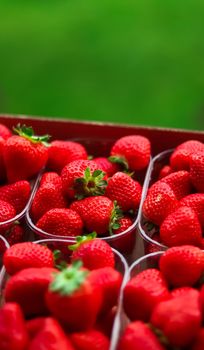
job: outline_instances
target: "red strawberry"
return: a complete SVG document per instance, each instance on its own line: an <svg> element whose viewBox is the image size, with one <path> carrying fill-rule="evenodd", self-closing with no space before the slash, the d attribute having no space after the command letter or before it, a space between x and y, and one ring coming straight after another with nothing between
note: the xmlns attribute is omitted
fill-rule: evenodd
<svg viewBox="0 0 204 350"><path fill-rule="evenodd" d="M12 227L8 229L4 235L8 242L10 246L23 241L24 235L24 230L22 226L17 223L16 224L12 226Z"/></svg>
<svg viewBox="0 0 204 350"><path fill-rule="evenodd" d="M34 338L31 342L28 348L28 350L47 350L45 349L54 350L75 350L71 344L71 343L58 322L58 321L53 318L49 317L50 318L45 318L44 323L42 327Z"/></svg>
<svg viewBox="0 0 204 350"><path fill-rule="evenodd" d="M132 171L139 170L146 168L149 162L150 158L151 146L149 140L145 137L137 135L133 135L127 136L121 138L116 141L111 150L111 156L110 160L116 162L125 164L127 168L131 169Z"/></svg>
<svg viewBox="0 0 204 350"><path fill-rule="evenodd" d="M150 316L152 311L157 304L162 301L170 298L169 290L168 292L167 285L160 271L156 269L148 269L141 272L136 276L131 279L127 284L124 290L124 297L123 301L124 309L128 317L132 320L136 320L149 321Z"/></svg>
<svg viewBox="0 0 204 350"><path fill-rule="evenodd" d="M113 229L112 231L114 235L119 235L119 234L124 232L127 231L127 232L117 238L115 238L113 244L114 244L114 248L126 254L132 251L132 247L134 246L135 242L135 232L133 228L130 229L130 228L133 224L133 220L128 216L124 216L124 217L118 220L118 224L120 227L116 229Z"/></svg>
<svg viewBox="0 0 204 350"><path fill-rule="evenodd" d="M26 180L36 175L45 165L47 161L48 156L48 152L47 148L45 144L48 139L48 135L40 137L34 135L33 128L24 126L18 126L14 129L18 135L16 136L11 136L6 142L4 148L4 158L6 166L7 175L9 182L13 182L21 180Z"/></svg>
<svg viewBox="0 0 204 350"><path fill-rule="evenodd" d="M174 211L178 203L177 201L174 193L170 186L165 183L160 182L159 184L156 184L151 187L143 204L143 213L144 217L155 224L160 225L165 218L171 213Z"/></svg>
<svg viewBox="0 0 204 350"><path fill-rule="evenodd" d="M104 334L97 330L91 329L93 330L85 331L87 332L73 333L70 337L70 339L76 350L109 350L110 342L109 340Z"/></svg>
<svg viewBox="0 0 204 350"><path fill-rule="evenodd" d="M162 250L161 249L157 244L156 244L148 242L145 246L145 254L149 254L154 253ZM150 238L153 240L161 244L162 244L160 237L158 233L156 233Z"/></svg>
<svg viewBox="0 0 204 350"><path fill-rule="evenodd" d="M145 323L138 321L129 324L126 328L119 342L119 345L118 350L134 350L138 349L145 350L163 350L165 349L160 343L158 339L148 326Z"/></svg>
<svg viewBox="0 0 204 350"><path fill-rule="evenodd" d="M0 187L0 196L1 200L5 201L11 204L15 208L16 212L16 213L20 213L25 207L29 199L31 189L30 185L28 181L19 181L12 184L10 184Z"/></svg>
<svg viewBox="0 0 204 350"><path fill-rule="evenodd" d="M102 287L103 295L102 313L104 314L108 312L111 308L117 304L118 299L122 282L122 274L111 267L105 267L103 268L92 271L91 272L89 276L89 281L91 281L91 284Z"/></svg>
<svg viewBox="0 0 204 350"><path fill-rule="evenodd" d="M87 158L87 153L84 147L84 146L79 143L71 141L61 141L58 140L51 142L51 146L49 147L48 154L48 167L53 170L57 172L61 172L62 169L68 164L76 160L86 160Z"/></svg>
<svg viewBox="0 0 204 350"><path fill-rule="evenodd" d="M177 288L172 290L171 292L171 296L174 298L182 296L188 294L190 292L195 294L196 295L197 295L197 290L193 288L188 286L184 286L184 287ZM194 292L195 290L195 293Z"/></svg>
<svg viewBox="0 0 204 350"><path fill-rule="evenodd" d="M204 229L204 194L196 193L192 194L191 194L181 199L180 204L183 206L187 206L191 208L195 211L198 216L200 223L203 229Z"/></svg>
<svg viewBox="0 0 204 350"><path fill-rule="evenodd" d="M62 187L62 182L61 178L57 173L53 172L45 172L42 176L40 182L40 186L44 186L42 185L50 183L56 185L61 185Z"/></svg>
<svg viewBox="0 0 204 350"><path fill-rule="evenodd" d="M105 173L98 169L97 165L94 161L90 160L77 160L70 163L63 168L61 175L62 179L62 183L64 191L68 196L68 197L73 199L74 197L81 198L85 196L99 195L104 193L104 189L106 185L106 183L104 180Z"/></svg>
<svg viewBox="0 0 204 350"><path fill-rule="evenodd" d="M77 243L68 247L73 251L71 258L71 261L81 260L83 262L83 266L88 269L92 270L108 266L113 267L115 266L114 254L109 244L104 241L100 239L96 239L96 235L97 234L93 233L86 236L82 236L76 237Z"/></svg>
<svg viewBox="0 0 204 350"><path fill-rule="evenodd" d="M164 165L166 166L163 166L159 173L159 178L160 180L164 178L172 173L172 170L170 166L168 165Z"/></svg>
<svg viewBox="0 0 204 350"><path fill-rule="evenodd" d="M177 171L167 176L161 180L159 180L169 185L174 192L176 196L177 199L179 200L190 193L191 189L190 175L189 172L185 171Z"/></svg>
<svg viewBox="0 0 204 350"><path fill-rule="evenodd" d="M5 126L6 125L0 124L0 137L1 137L6 140L7 139L12 136L12 132Z"/></svg>
<svg viewBox="0 0 204 350"><path fill-rule="evenodd" d="M171 248L164 252L160 259L160 264L159 262L161 272L162 272L169 284L175 287L190 286L194 285L199 279L204 269L204 252L200 249L196 247L190 246L182 246L180 247L175 247Z"/></svg>
<svg viewBox="0 0 204 350"><path fill-rule="evenodd" d="M157 304L153 311L151 318L151 322L155 327L160 329L165 335L172 346L184 347L190 345L192 341L198 333L201 326L201 314L199 302L199 292L195 290L194 291L173 299L166 301L161 302Z"/></svg>
<svg viewBox="0 0 204 350"><path fill-rule="evenodd" d="M166 246L170 247L184 245L186 244L200 246L202 239L202 232L198 217L194 210L188 207L181 206L172 213L167 216L164 220L160 228L160 236L161 240Z"/></svg>
<svg viewBox="0 0 204 350"><path fill-rule="evenodd" d="M117 220L121 215L118 209L110 199L104 196L96 196L94 197L90 197L77 201L73 202L70 207L72 209L79 213L88 232L92 232L94 231L99 235L111 233L112 229L116 229L120 227L117 223Z"/></svg>
<svg viewBox="0 0 204 350"><path fill-rule="evenodd" d="M5 141L0 135L0 182L2 182L6 180L6 171L5 164L3 154L4 147Z"/></svg>
<svg viewBox="0 0 204 350"><path fill-rule="evenodd" d="M192 183L198 192L204 192L204 145L203 147L203 152L197 153L192 155L190 161L190 176Z"/></svg>
<svg viewBox="0 0 204 350"><path fill-rule="evenodd" d="M19 306L15 303L6 303L0 310L0 350L26 350L28 345L28 336L25 323L22 312Z"/></svg>
<svg viewBox="0 0 204 350"><path fill-rule="evenodd" d="M66 236L78 236L82 234L83 224L83 223L79 215L76 211L69 209L59 208L55 208L57 209L52 209L45 213L38 221L36 225L39 228L45 232L49 233L53 235Z"/></svg>
<svg viewBox="0 0 204 350"><path fill-rule="evenodd" d="M8 249L5 253L3 259L4 265L8 274L12 275L23 269L34 267L38 268L43 267L54 267L54 259L52 251L44 245L37 244L30 242L19 243L15 244Z"/></svg>
<svg viewBox="0 0 204 350"><path fill-rule="evenodd" d="M118 204L123 211L127 211L131 209L135 210L138 209L140 202L142 190L142 188L138 181L133 180L130 176L122 172L117 172L117 173L112 176L112 177L109 181L105 192L106 196L112 200L112 201L116 200Z"/></svg>
<svg viewBox="0 0 204 350"><path fill-rule="evenodd" d="M173 170L189 170L189 166L191 155L201 151L201 152L204 151L204 144L198 141L194 140L190 140L181 144L175 149L170 158L170 165Z"/></svg>
<svg viewBox="0 0 204 350"><path fill-rule="evenodd" d="M37 317L26 321L26 328L30 339L33 339L42 328L44 326L45 322L48 319L45 317Z"/></svg>
<svg viewBox="0 0 204 350"><path fill-rule="evenodd" d="M66 201L63 196L62 189L62 185L60 184L48 183L44 183L44 185L40 186L36 193L32 203L31 210L31 214L34 221L36 221L42 217L45 213L52 209L59 208L66 208L67 204Z"/></svg>
<svg viewBox="0 0 204 350"><path fill-rule="evenodd" d="M11 224L4 224L4 222L9 220L15 217L16 213L16 212L13 206L7 202L0 200L0 234L3 234L10 228Z"/></svg>
<svg viewBox="0 0 204 350"><path fill-rule="evenodd" d="M123 232L129 229L129 227L133 224L133 220L128 216L126 216L122 217L122 218L118 220L118 225L119 223L120 227L116 229L113 229L113 233L116 234L122 233Z"/></svg>
<svg viewBox="0 0 204 350"><path fill-rule="evenodd" d="M93 284L90 282L88 277L89 271L81 268L79 262L76 263L56 274L52 281L46 294L46 301L48 308L53 315L68 328L69 331L83 331L91 328L94 324L101 307L102 297L102 293L101 286Z"/></svg>
<svg viewBox="0 0 204 350"><path fill-rule="evenodd" d="M201 328L198 333L195 339L194 338L194 343L192 347L192 350L203 350L204 348L204 328Z"/></svg>
<svg viewBox="0 0 204 350"><path fill-rule="evenodd" d="M4 294L6 302L14 302L18 303L21 307L25 315L28 316L43 315L47 313L47 308L45 304L44 297L47 290L49 284L53 278L53 274L59 272L55 268L44 267L42 268L27 268L18 272L9 279L6 285Z"/></svg>
<svg viewBox="0 0 204 350"><path fill-rule="evenodd" d="M119 164L114 163L109 160L108 158L102 157L97 157L99 158L94 158L93 160L97 165L99 169L100 169L107 174L108 177L112 177L114 174L120 170Z"/></svg>

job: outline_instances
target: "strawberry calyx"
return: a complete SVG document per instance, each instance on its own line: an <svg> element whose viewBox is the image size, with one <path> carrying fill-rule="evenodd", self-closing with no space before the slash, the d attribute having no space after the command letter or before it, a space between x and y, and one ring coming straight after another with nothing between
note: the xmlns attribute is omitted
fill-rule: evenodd
<svg viewBox="0 0 204 350"><path fill-rule="evenodd" d="M123 169L127 171L129 170L129 166L127 161L124 157L117 155L119 156L112 156L108 157L108 160L113 163L115 163L121 165Z"/></svg>
<svg viewBox="0 0 204 350"><path fill-rule="evenodd" d="M120 208L117 203L117 201L114 201L113 204L113 208L111 214L111 216L109 224L109 234L112 235L114 234L113 230L116 230L120 228L120 225L119 220L124 217L123 216L122 210Z"/></svg>
<svg viewBox="0 0 204 350"><path fill-rule="evenodd" d="M100 170L96 170L91 174L90 168L88 167L87 167L84 172L84 177L82 177L75 179L74 189L76 192L75 198L79 199L83 199L84 197L93 196L103 195L105 191L105 189L107 185L107 181L105 179L104 181L105 172L104 172Z"/></svg>
<svg viewBox="0 0 204 350"><path fill-rule="evenodd" d="M23 125L17 124L17 126L13 128L14 132L20 136L25 138L31 142L34 143L41 143L45 146L47 147L49 146L48 141L50 137L50 135L46 134L48 135L39 136L35 135L34 132L33 128L31 127L32 126L28 127L25 125Z"/></svg>
<svg viewBox="0 0 204 350"><path fill-rule="evenodd" d="M92 240L96 238L97 237L97 233L95 232L93 232L87 235L81 236L77 236L76 239L76 243L72 245L69 245L68 249L74 251L78 249L82 244Z"/></svg>
<svg viewBox="0 0 204 350"><path fill-rule="evenodd" d="M62 296L68 296L72 295L75 291L77 291L84 282L89 272L81 269L82 265L82 261L78 260L68 267L67 267L60 272L54 274L54 280L50 283L49 288L50 291L59 293Z"/></svg>

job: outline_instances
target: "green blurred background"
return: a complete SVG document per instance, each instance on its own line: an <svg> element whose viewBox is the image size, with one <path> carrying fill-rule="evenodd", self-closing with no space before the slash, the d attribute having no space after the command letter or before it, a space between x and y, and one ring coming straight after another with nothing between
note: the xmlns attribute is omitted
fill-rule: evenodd
<svg viewBox="0 0 204 350"><path fill-rule="evenodd" d="M28 0L0 0L0 112L64 117L88 120L101 120L115 122L203 129L204 125L204 0L127 0L123 1L117 0Z"/></svg>

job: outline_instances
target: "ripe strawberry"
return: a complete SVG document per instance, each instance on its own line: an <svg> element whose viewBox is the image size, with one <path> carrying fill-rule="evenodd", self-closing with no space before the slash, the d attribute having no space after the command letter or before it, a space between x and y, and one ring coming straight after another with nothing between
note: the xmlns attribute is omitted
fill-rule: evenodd
<svg viewBox="0 0 204 350"><path fill-rule="evenodd" d="M132 171L139 170L146 168L149 162L151 149L150 141L145 137L137 135L133 135L127 136L121 138L116 141L111 150L111 156L110 160L116 162L120 164L124 164L128 168L132 170Z"/></svg>
<svg viewBox="0 0 204 350"><path fill-rule="evenodd" d="M129 323L125 330L119 342L119 345L118 350L133 350L137 349L146 350L163 350L165 349L160 343L158 339L148 326L144 323L139 321Z"/></svg>
<svg viewBox="0 0 204 350"><path fill-rule="evenodd" d="M12 132L5 126L6 125L0 124L0 137L1 137L6 140L7 139L12 136Z"/></svg>
<svg viewBox="0 0 204 350"><path fill-rule="evenodd" d="M195 339L194 340L194 344L192 346L192 350L203 350L204 348L204 328L201 328L198 333Z"/></svg>
<svg viewBox="0 0 204 350"><path fill-rule="evenodd" d="M177 171L167 176L161 180L159 180L169 185L174 192L176 196L177 199L179 200L185 196L189 194L190 194L191 188L190 176L189 172L185 171Z"/></svg>
<svg viewBox="0 0 204 350"><path fill-rule="evenodd" d="M69 209L61 208L55 208L57 209L52 209L45 213L38 221L36 225L39 228L45 232L49 233L53 235L64 236L78 236L82 234L83 224L81 218L77 212L73 210Z"/></svg>
<svg viewBox="0 0 204 350"><path fill-rule="evenodd" d="M97 234L93 233L86 236L80 236L76 237L77 243L69 246L69 249L73 251L71 258L72 263L77 260L81 260L83 262L83 266L88 269L92 270L108 266L114 267L115 263L114 254L109 244L104 241L100 239L96 239L96 235Z"/></svg>
<svg viewBox="0 0 204 350"><path fill-rule="evenodd" d="M129 228L133 225L133 220L128 216L124 216L118 220L118 224L120 227L116 229L113 229L112 231L114 235L120 235L118 234L123 233L125 234L121 235L116 239L115 238L113 243L114 244L114 248L118 250L127 254L130 252L132 252L132 247L134 246L135 242L135 232L133 228ZM127 231L126 233L124 232Z"/></svg>
<svg viewBox="0 0 204 350"><path fill-rule="evenodd" d="M13 206L7 202L0 200L0 234L3 234L10 228L11 224L4 224L4 222L9 220L15 217L16 213L16 212Z"/></svg>
<svg viewBox="0 0 204 350"><path fill-rule="evenodd" d="M172 170L170 166L168 165L164 165L166 166L163 166L159 173L159 178L158 176L159 180L160 180L164 178L172 173Z"/></svg>
<svg viewBox="0 0 204 350"><path fill-rule="evenodd" d="M73 345L74 345L74 349L79 350L109 350L110 345L110 341L109 340L104 334L97 330L93 329L85 332L75 333L71 334L70 339Z"/></svg>
<svg viewBox="0 0 204 350"><path fill-rule="evenodd" d="M10 246L23 241L24 234L24 230L22 226L18 223L16 223L10 227L6 232L4 235L4 236L7 240Z"/></svg>
<svg viewBox="0 0 204 350"><path fill-rule="evenodd" d="M189 166L191 155L204 150L204 144L198 141L194 140L190 140L181 144L175 149L170 158L170 164L171 168L175 171L180 170L189 170Z"/></svg>
<svg viewBox="0 0 204 350"><path fill-rule="evenodd" d="M46 294L46 303L49 310L60 322L67 326L69 331L83 331L91 328L94 324L101 308L102 298L102 293L101 286L97 285L94 285L90 282L88 277L89 271L81 267L80 262L75 262L74 264L67 268L56 274L49 286L49 289Z"/></svg>
<svg viewBox="0 0 204 350"><path fill-rule="evenodd" d="M102 309L101 313L104 314L111 310L111 308L117 304L118 299L122 282L122 274L111 267L105 267L103 268L91 271L90 275L89 276L89 280L93 285L100 286L102 290L103 294L103 298Z"/></svg>
<svg viewBox="0 0 204 350"><path fill-rule="evenodd" d="M197 153L192 155L190 161L190 176L192 183L198 192L204 192L204 145L203 147L203 152Z"/></svg>
<svg viewBox="0 0 204 350"><path fill-rule="evenodd" d="M199 222L198 217L194 210L189 207L181 206L172 213L167 216L164 220L160 227L160 236L161 240L166 246L170 247L184 245L186 244L200 246L202 239L202 230Z"/></svg>
<svg viewBox="0 0 204 350"><path fill-rule="evenodd" d="M203 229L204 229L204 194L198 193L193 193L195 194L191 194L181 199L180 204L192 208L196 213L198 215L199 221Z"/></svg>
<svg viewBox="0 0 204 350"><path fill-rule="evenodd" d="M42 329L47 319L46 317L37 317L26 321L26 328L29 335L29 338L32 339L36 336L38 332Z"/></svg>
<svg viewBox="0 0 204 350"><path fill-rule="evenodd" d="M107 182L103 179L106 174L102 171L98 169L97 165L94 161L90 160L77 160L70 163L63 168L61 175L63 188L68 197L74 199L75 197L79 199L83 198L84 196L88 196L99 195L103 194Z"/></svg>
<svg viewBox="0 0 204 350"><path fill-rule="evenodd" d="M151 322L155 327L160 329L165 335L172 346L184 347L190 345L192 341L198 333L201 326L201 314L199 302L199 292L195 290L192 292L187 293L179 297L174 298L170 300L161 302L157 304L153 311L151 318Z"/></svg>
<svg viewBox="0 0 204 350"><path fill-rule="evenodd" d="M0 310L0 350L26 350L28 345L28 336L25 323L22 312L18 304L14 303L6 303Z"/></svg>
<svg viewBox="0 0 204 350"><path fill-rule="evenodd" d="M197 294L197 290L193 288L188 286L184 286L184 287L177 288L172 290L171 292L171 296L174 298L182 296L188 294L190 291L190 293L194 293L196 296ZM194 292L195 290L195 293Z"/></svg>
<svg viewBox="0 0 204 350"><path fill-rule="evenodd" d="M155 269L148 269L141 272L136 276L131 279L126 285L124 291L124 297L123 301L124 309L127 315L132 321L135 320L149 321L150 316L152 311L157 304L162 301L171 298L165 281L162 274L159 270Z"/></svg>
<svg viewBox="0 0 204 350"><path fill-rule="evenodd" d="M120 227L117 222L121 215L120 211L118 209L110 199L104 196L97 196L93 197L88 197L82 200L76 201L71 204L70 209L74 210L78 212L83 221L84 225L89 233L94 231L99 235L108 234L112 232L112 229L116 229Z"/></svg>
<svg viewBox="0 0 204 350"><path fill-rule="evenodd" d="M204 269L204 252L200 249L196 247L190 246L182 246L180 247L175 247L171 248L164 252L160 259L160 264L159 262L161 272L162 272L169 284L175 287L190 286L194 285L199 279Z"/></svg>
<svg viewBox="0 0 204 350"><path fill-rule="evenodd" d="M66 201L63 196L62 189L62 185L60 184L49 183L45 183L41 186L40 186L36 193L32 203L31 210L31 215L34 221L36 221L40 219L45 213L52 209L59 208L66 208L67 204Z"/></svg>
<svg viewBox="0 0 204 350"><path fill-rule="evenodd" d="M9 182L13 182L21 180L26 180L36 175L46 164L48 156L48 151L46 146L46 142L48 139L48 135L40 137L34 135L33 128L24 126L20 127L20 125L15 128L15 131L18 135L11 136L6 142L4 148L4 158L6 166L7 175Z"/></svg>
<svg viewBox="0 0 204 350"><path fill-rule="evenodd" d="M62 181L60 176L57 173L53 172L45 172L42 176L40 182L40 186L44 186L42 185L50 183L56 185L59 185L57 184L62 185Z"/></svg>
<svg viewBox="0 0 204 350"><path fill-rule="evenodd" d="M174 211L178 203L177 201L174 193L170 186L165 183L160 182L159 184L156 184L151 187L143 204L143 214L145 218L157 225L160 225L167 216Z"/></svg>
<svg viewBox="0 0 204 350"><path fill-rule="evenodd" d="M4 294L6 302L14 302L18 303L21 307L25 315L28 316L43 315L47 313L47 308L45 304L44 297L47 290L49 284L53 278L53 274L59 272L55 268L44 267L42 268L27 268L18 272L9 279L6 285Z"/></svg>
<svg viewBox="0 0 204 350"><path fill-rule="evenodd" d="M120 227L116 229L113 229L113 233L115 234L119 234L129 229L129 227L133 224L133 220L128 216L126 216L122 217L122 218L118 220L118 225L119 223Z"/></svg>
<svg viewBox="0 0 204 350"><path fill-rule="evenodd" d="M138 181L133 180L130 176L122 172L117 172L117 173L113 175L111 179L109 181L105 192L106 196L112 200L112 201L116 200L118 204L123 211L128 211L132 209L134 210L138 209L140 202L142 190L142 188Z"/></svg>
<svg viewBox="0 0 204 350"><path fill-rule="evenodd" d="M48 151L48 165L49 169L53 170L60 173L65 166L70 163L76 160L86 160L87 158L87 153L84 147L84 146L79 143L71 141L61 141L57 140L52 142L51 143L51 144Z"/></svg>
<svg viewBox="0 0 204 350"><path fill-rule="evenodd" d="M19 181L12 184L10 184L0 187L0 196L1 200L5 201L11 204L15 208L16 212L16 213L20 213L25 207L28 201L30 195L31 189L30 185L28 181Z"/></svg>
<svg viewBox="0 0 204 350"><path fill-rule="evenodd" d="M3 257L3 262L7 272L12 275L23 269L34 267L38 268L43 267L54 267L54 259L52 251L47 247L43 245L37 244L30 242L24 242L15 244L9 248L8 248Z"/></svg>
<svg viewBox="0 0 204 350"><path fill-rule="evenodd" d="M4 182L6 179L6 171L5 164L3 154L4 147L5 141L0 135L0 182Z"/></svg>
<svg viewBox="0 0 204 350"><path fill-rule="evenodd" d="M102 157L97 157L99 158L94 158L93 160L97 165L99 169L100 169L107 174L108 177L112 177L116 172L120 171L120 169L119 164L111 162L108 158Z"/></svg>
<svg viewBox="0 0 204 350"><path fill-rule="evenodd" d="M28 350L47 350L45 349L54 350L75 350L71 344L71 343L58 322L58 321L53 318L49 317L45 318L44 323L42 327L34 338L31 342L28 348Z"/></svg>

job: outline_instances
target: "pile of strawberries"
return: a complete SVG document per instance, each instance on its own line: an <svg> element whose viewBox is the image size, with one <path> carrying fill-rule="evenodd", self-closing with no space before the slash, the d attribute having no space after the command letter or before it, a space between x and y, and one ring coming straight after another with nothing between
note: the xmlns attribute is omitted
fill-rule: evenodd
<svg viewBox="0 0 204 350"><path fill-rule="evenodd" d="M9 248L4 254L3 261L7 272L10 276L6 282L2 297L5 301L0 311L0 350L42 350L46 349L59 350L109 350L112 327L117 307L117 303L122 281L122 274L115 269L115 256L109 245L102 240L95 238L95 233L87 237L78 237L76 245L70 247L71 257L69 257L67 243L63 250L63 256L59 256L60 251L53 251L47 246L31 242L18 243ZM61 248L56 243L56 248ZM64 252L67 248L67 256Z"/></svg>
<svg viewBox="0 0 204 350"><path fill-rule="evenodd" d="M204 288L203 284L204 262L204 251L197 247L188 245L179 247L172 247L162 254L159 260L159 268L149 268L139 273L128 282L124 290L124 297L123 301L124 309L128 317L131 322L127 326L119 342L118 350L131 350L135 349L150 350L178 349L199 350L204 350ZM151 262L147 260L147 263Z"/></svg>
<svg viewBox="0 0 204 350"><path fill-rule="evenodd" d="M149 189L145 200L143 204L143 215L145 219L146 227L151 227L150 223L154 225L154 234L152 238L168 247L178 246L188 244L200 247L204 247L204 240L202 235L204 227L204 144L198 141L191 140L181 144L175 149L170 158L170 164L163 167L160 172L158 181L153 184Z"/></svg>

